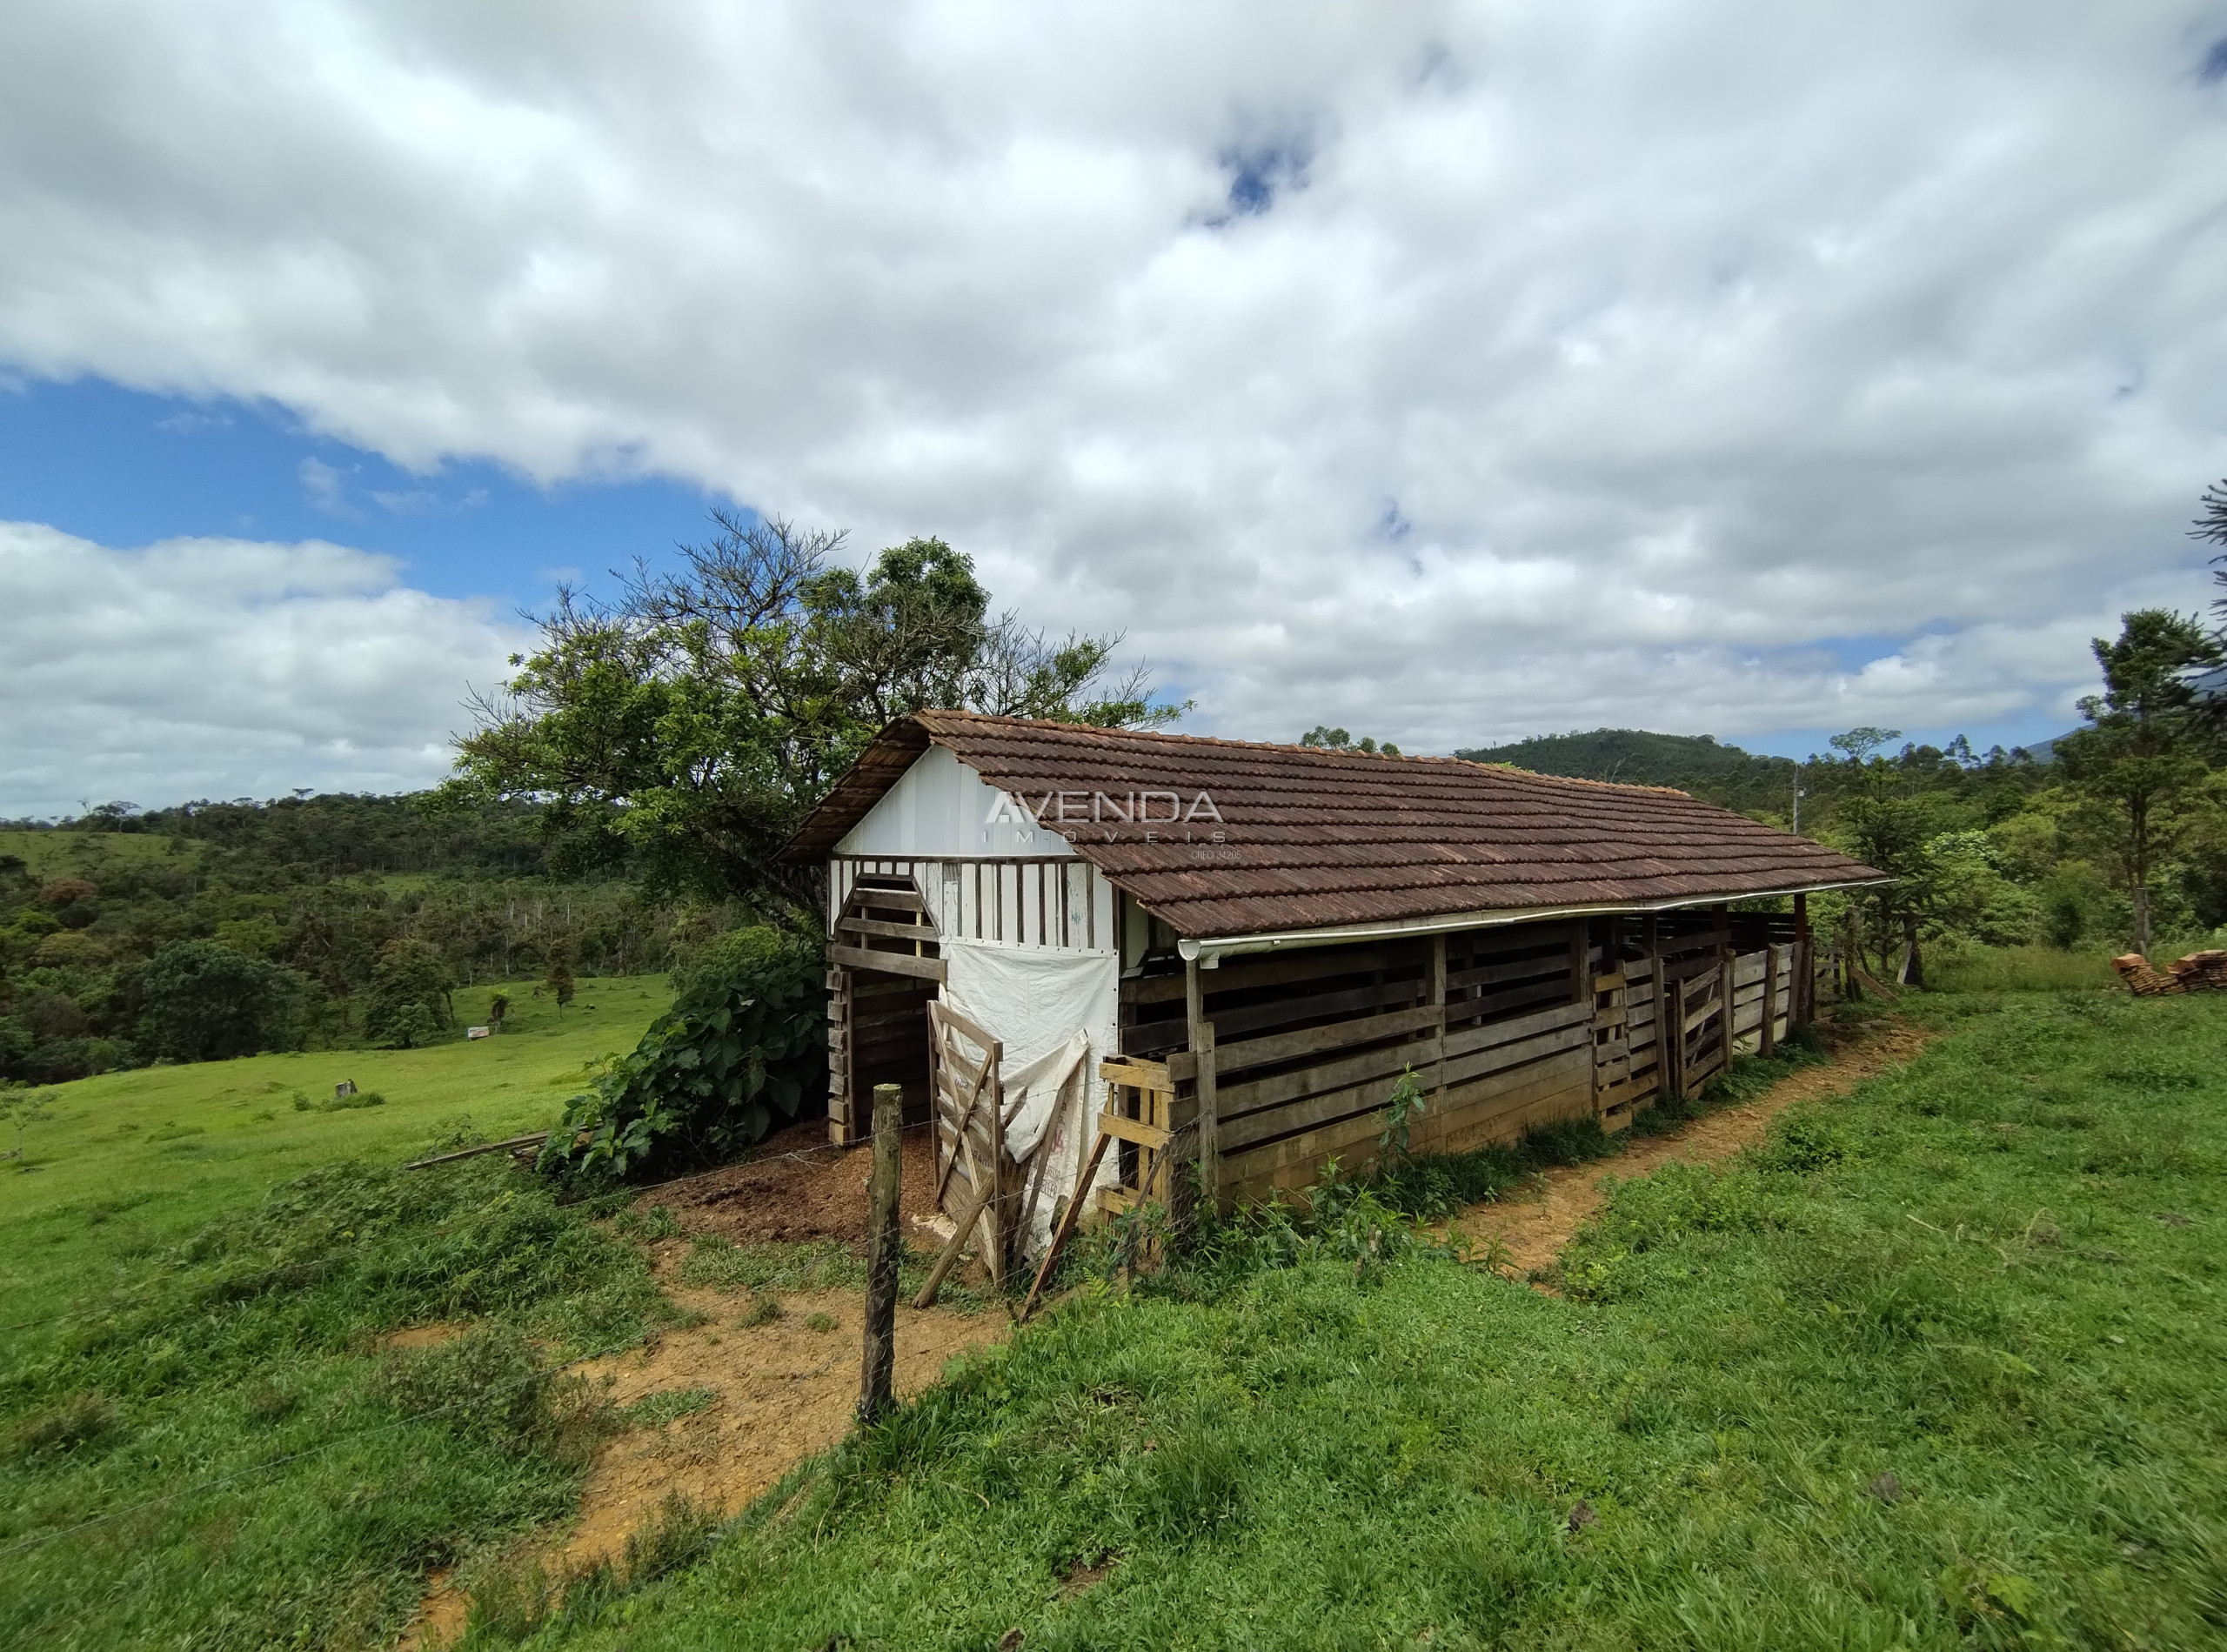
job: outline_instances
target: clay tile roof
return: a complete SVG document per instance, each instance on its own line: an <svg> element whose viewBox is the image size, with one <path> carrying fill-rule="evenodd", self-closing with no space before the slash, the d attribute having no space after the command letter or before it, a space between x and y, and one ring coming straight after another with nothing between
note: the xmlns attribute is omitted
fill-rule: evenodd
<svg viewBox="0 0 2227 1652"><path fill-rule="evenodd" d="M1229 937L1488 912L1580 906L1649 907L1884 880L1884 873L1818 845L1673 790L1563 779L1449 758L1397 758L935 711L893 722L798 831L783 858L806 860L827 853L931 742L946 746L989 783L1039 806L1047 793L1103 793L1120 803L1133 792L1174 793L1191 821L1158 825L1167 802L1151 805L1152 826L1105 822L1075 827L1074 851L1187 938ZM1204 792L1220 824L1197 806Z"/></svg>

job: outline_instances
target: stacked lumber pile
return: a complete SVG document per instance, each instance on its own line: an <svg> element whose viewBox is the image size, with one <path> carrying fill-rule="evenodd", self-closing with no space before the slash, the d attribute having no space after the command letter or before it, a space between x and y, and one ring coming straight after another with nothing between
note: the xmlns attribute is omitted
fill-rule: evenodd
<svg viewBox="0 0 2227 1652"><path fill-rule="evenodd" d="M2184 991L2227 991L2227 950L2206 950L2190 954L2169 965L2169 972L2179 981Z"/></svg>
<svg viewBox="0 0 2227 1652"><path fill-rule="evenodd" d="M2114 967L2136 996L2156 996L2200 991L2227 991L2227 949L2193 953L2170 964L2165 973L2157 972L2141 954L2128 954L2114 960Z"/></svg>

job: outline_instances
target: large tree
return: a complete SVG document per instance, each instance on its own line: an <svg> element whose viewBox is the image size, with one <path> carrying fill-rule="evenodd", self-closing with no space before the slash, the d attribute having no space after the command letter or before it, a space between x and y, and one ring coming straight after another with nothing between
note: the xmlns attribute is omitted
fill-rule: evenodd
<svg viewBox="0 0 2227 1652"><path fill-rule="evenodd" d="M462 739L451 797L528 797L539 802L558 871L628 857L652 887L741 898L768 912L811 908L811 882L775 866L774 853L874 735L891 719L926 707L969 709L1114 726L1163 726L1185 708L1154 705L1145 670L1107 680L1116 636L1047 640L1009 613L995 618L969 558L937 538L885 549L864 572L837 563L845 535L715 511L715 537L683 549L680 567L661 573L639 563L610 603L561 590L556 607L539 619L543 639L501 692L477 702L479 726Z"/></svg>
<svg viewBox="0 0 2227 1652"><path fill-rule="evenodd" d="M2160 608L2125 613L2119 638L2091 644L2103 677L2104 691L2078 702L2087 726L2056 743L2055 752L2084 802L2080 823L2100 844L2132 902L2132 948L2146 955L2154 940L2150 910L2151 879L2190 825L2190 809L2208 774L2211 741L2205 698L2192 679L2223 665L2222 646L2195 619Z"/></svg>
<svg viewBox="0 0 2227 1652"><path fill-rule="evenodd" d="M2227 546L2227 478L2207 488L2201 498L2199 513L2190 530L2190 537ZM2215 573L2215 582L2227 585L2227 569ZM2215 608L2227 609L2227 599L2215 604ZM2214 558L2215 564L2227 560L2227 557Z"/></svg>
<svg viewBox="0 0 2227 1652"><path fill-rule="evenodd" d="M140 981L146 1040L161 1055L189 1061L221 1060L291 1047L296 1040L309 983L292 970L241 954L211 940L171 941L156 953L144 970Z"/></svg>
<svg viewBox="0 0 2227 1652"><path fill-rule="evenodd" d="M1845 775L1836 777L1841 800L1839 836L1856 858L1893 876L1895 882L1863 889L1852 898L1852 907L1863 915L1881 969L1903 980L1923 980L1918 926L1929 910L1931 893L1925 846L1934 829L1930 800L1918 785L1908 764L1886 758L1882 751L1900 737L1900 732L1866 726L1831 737L1830 745L1844 757Z"/></svg>

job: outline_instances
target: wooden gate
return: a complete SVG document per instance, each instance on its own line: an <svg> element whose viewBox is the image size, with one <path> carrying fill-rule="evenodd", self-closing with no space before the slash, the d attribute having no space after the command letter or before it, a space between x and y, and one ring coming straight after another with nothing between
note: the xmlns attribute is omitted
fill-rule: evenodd
<svg viewBox="0 0 2227 1652"><path fill-rule="evenodd" d="M1644 961L1612 964L1593 978L1594 1094L1595 1111L1604 1130L1614 1132L1629 1127L1634 1113L1658 1090L1656 1045L1654 1035L1654 985Z"/></svg>
<svg viewBox="0 0 2227 1652"><path fill-rule="evenodd" d="M1672 1013L1663 1021L1666 1053L1674 1059L1664 1086L1665 1093L1689 1098L1697 1095L1709 1079L1724 1070L1727 1064L1731 1025L1729 960L1721 958L1667 981L1667 1005Z"/></svg>
<svg viewBox="0 0 2227 1652"><path fill-rule="evenodd" d="M1099 1132L1120 1144L1115 1184L1099 1190L1098 1208L1114 1214L1154 1201L1171 1207L1175 1192L1173 1114L1176 1085L1166 1063L1127 1056L1101 1060L1099 1075L1107 1083L1107 1100L1098 1122ZM1082 1197L1087 1190L1079 1186L1074 1196Z"/></svg>
<svg viewBox="0 0 2227 1652"><path fill-rule="evenodd" d="M1008 1122L1000 1075L1003 1046L972 1020L941 1001L930 1001L927 1010L931 1030L932 1139L938 1205L956 1222L976 1212L978 1251L999 1286L1003 1284L1013 1203L1019 1179L1006 1150L1005 1130Z"/></svg>

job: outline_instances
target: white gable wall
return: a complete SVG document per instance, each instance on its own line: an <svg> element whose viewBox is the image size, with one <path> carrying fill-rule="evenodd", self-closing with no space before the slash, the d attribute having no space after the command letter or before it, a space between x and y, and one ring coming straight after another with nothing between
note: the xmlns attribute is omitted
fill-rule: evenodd
<svg viewBox="0 0 2227 1652"><path fill-rule="evenodd" d="M1000 793L944 746L931 746L834 848L838 855L940 859L1015 856L1073 855L1073 849L1058 833L1027 824L1021 812L1010 805L999 808Z"/></svg>
<svg viewBox="0 0 2227 1652"><path fill-rule="evenodd" d="M1059 833L1035 826L1027 813L944 747L931 746L831 852L827 893L830 933L859 874L907 875L920 890L941 933L951 937L1022 946L1093 952L1118 947L1116 893Z"/></svg>

